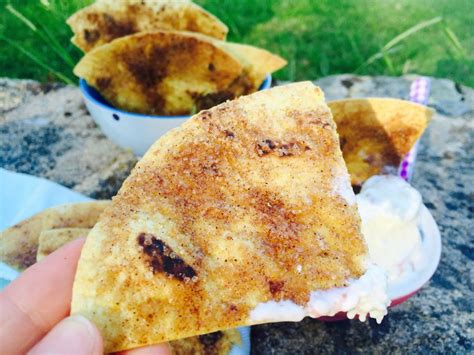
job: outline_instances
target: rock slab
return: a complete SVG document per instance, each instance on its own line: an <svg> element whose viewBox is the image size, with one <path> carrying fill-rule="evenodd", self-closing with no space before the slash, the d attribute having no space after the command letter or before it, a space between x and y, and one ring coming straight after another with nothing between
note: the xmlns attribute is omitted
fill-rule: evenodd
<svg viewBox="0 0 474 355"><path fill-rule="evenodd" d="M74 190L97 199L107 199L114 196L136 162L136 158L131 152L118 147L105 137L90 116L83 102L79 89L73 86L53 85L43 85L33 81L0 79L0 167L10 170L50 179Z"/></svg>

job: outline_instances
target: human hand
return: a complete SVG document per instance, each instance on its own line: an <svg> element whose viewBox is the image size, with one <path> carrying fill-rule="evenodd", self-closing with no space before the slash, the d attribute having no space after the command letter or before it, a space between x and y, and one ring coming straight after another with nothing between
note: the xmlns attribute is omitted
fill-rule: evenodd
<svg viewBox="0 0 474 355"><path fill-rule="evenodd" d="M82 316L69 316L73 282L81 249L84 243L84 239L78 239L66 245L26 270L0 293L0 354L19 354L23 353L36 354L52 353L57 354L103 354L103 342L99 331L92 323ZM121 354L136 355L154 354L161 355L170 354L170 350L167 344L162 344L125 351Z"/></svg>

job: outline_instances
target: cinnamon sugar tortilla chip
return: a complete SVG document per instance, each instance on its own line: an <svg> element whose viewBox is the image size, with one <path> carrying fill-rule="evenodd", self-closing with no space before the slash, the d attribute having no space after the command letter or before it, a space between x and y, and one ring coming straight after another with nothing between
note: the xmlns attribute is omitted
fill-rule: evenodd
<svg viewBox="0 0 474 355"><path fill-rule="evenodd" d="M383 173L396 173L403 158L413 146L423 133L430 121L433 110L422 105L403 100L387 98L370 98L366 99L347 99L328 102L336 124L341 143L341 148L351 179L352 186L359 186L371 176Z"/></svg>
<svg viewBox="0 0 474 355"><path fill-rule="evenodd" d="M114 106L128 111L156 115L183 115L209 108L234 97L255 91L258 87L266 74L284 65L284 60L261 49L245 49L253 54L246 56L237 44L226 44L206 36L188 32L158 31L147 33L140 33L120 38L93 50L85 55L74 69L74 73L93 86ZM268 61L267 71L264 75L263 61ZM226 50L235 47L233 51ZM244 61L242 57L249 57Z"/></svg>
<svg viewBox="0 0 474 355"><path fill-rule="evenodd" d="M214 16L189 0L100 0L82 9L71 16L67 21L74 34L72 42L86 53L97 47L110 42L114 39L135 33L160 30L172 30L198 32L219 39L225 39L228 30L226 25Z"/></svg>
<svg viewBox="0 0 474 355"><path fill-rule="evenodd" d="M89 234L82 252L73 289L72 314L81 314L94 322L103 333L105 350L111 352L263 322L262 318L254 318L252 312L256 307L283 300L297 307L307 305L312 291L345 286L348 279L357 279L366 271L367 248L360 232L360 223L347 171L341 153L335 125L320 89L306 81L258 92L201 112L158 140L138 163L98 222ZM294 320L292 312L275 315L272 320Z"/></svg>

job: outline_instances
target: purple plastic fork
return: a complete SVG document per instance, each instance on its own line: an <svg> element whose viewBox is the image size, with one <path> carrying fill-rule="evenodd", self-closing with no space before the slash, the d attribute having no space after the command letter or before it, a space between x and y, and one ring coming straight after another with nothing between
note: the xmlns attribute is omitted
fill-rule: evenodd
<svg viewBox="0 0 474 355"><path fill-rule="evenodd" d="M430 90L430 79L426 77L420 77L415 80L411 85L409 98L411 102L413 102L421 104L426 105L428 101ZM410 181L412 177L418 150L418 140L410 151L406 155L399 166L398 173L399 176L407 181Z"/></svg>

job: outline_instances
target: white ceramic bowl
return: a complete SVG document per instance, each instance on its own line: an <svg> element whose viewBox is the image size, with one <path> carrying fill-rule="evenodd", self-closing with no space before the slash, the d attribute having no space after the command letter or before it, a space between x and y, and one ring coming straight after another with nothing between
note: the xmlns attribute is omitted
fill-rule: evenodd
<svg viewBox="0 0 474 355"><path fill-rule="evenodd" d="M123 111L112 106L92 87L88 85L84 79L80 79L79 85L87 108L95 122L99 125L105 135L118 145L124 148L130 148L137 156L142 156L156 140L170 130L178 126L192 116L156 116L139 114ZM271 85L272 80L271 75L267 75L259 90L263 90L268 89Z"/></svg>

